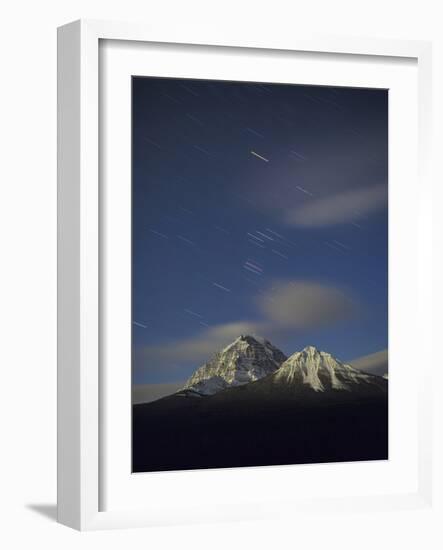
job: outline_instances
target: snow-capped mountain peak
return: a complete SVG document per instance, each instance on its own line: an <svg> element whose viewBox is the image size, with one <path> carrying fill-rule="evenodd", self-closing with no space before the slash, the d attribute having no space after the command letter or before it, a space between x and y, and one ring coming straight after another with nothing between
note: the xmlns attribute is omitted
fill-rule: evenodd
<svg viewBox="0 0 443 550"><path fill-rule="evenodd" d="M240 336L219 352L209 361L194 372L179 393L201 397L212 395L229 388L245 385L260 380L260 384L282 389L286 392L312 391L320 393L336 390L348 392L365 390L376 391L387 391L387 380L381 377L366 373L340 361L327 352L320 350L313 345L309 345L287 358L285 354L265 339L247 334Z"/></svg>
<svg viewBox="0 0 443 550"><path fill-rule="evenodd" d="M259 337L248 335L241 335L237 339L227 346L220 352L216 353L212 359L194 372L181 391L185 391L202 396L212 395L227 388L241 385L258 380L275 372L286 359L285 355L268 341Z"/></svg>
<svg viewBox="0 0 443 550"><path fill-rule="evenodd" d="M319 350L313 346L307 346L302 350L291 355L281 366L279 370L274 374L273 378L276 383L284 383L307 387L317 392L324 392L328 390L337 390L352 391L356 385L367 384L380 385L381 378L358 370L347 364L341 362L335 358L329 353Z"/></svg>

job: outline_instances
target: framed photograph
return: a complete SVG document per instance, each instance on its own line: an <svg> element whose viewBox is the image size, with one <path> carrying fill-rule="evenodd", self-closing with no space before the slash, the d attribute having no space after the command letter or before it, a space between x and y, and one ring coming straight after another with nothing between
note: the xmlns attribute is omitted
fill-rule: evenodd
<svg viewBox="0 0 443 550"><path fill-rule="evenodd" d="M132 76L132 468L135 472L378 460L388 460L388 89Z"/></svg>
<svg viewBox="0 0 443 550"><path fill-rule="evenodd" d="M373 510L431 506L430 368L432 361L429 327L432 303L425 281L432 254L429 218L432 189L428 174L431 52L429 43L301 36L270 40L224 36L211 38L164 33L136 25L81 20L59 28L59 96L59 202L58 520L78 530L286 516L329 508ZM422 378L415 376L419 359Z"/></svg>

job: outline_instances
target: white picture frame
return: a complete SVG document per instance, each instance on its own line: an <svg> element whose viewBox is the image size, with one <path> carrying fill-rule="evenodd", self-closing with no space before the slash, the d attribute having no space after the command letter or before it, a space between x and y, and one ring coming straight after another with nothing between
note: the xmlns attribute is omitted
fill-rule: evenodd
<svg viewBox="0 0 443 550"><path fill-rule="evenodd" d="M100 349L101 318L100 307L103 296L100 282L102 262L100 213L102 209L99 170L100 143L99 112L100 40L125 41L129 44L150 43L224 47L234 54L239 50L253 49L288 52L328 53L340 56L371 56L414 59L418 72L418 194L420 206L416 233L421 266L417 276L417 321L421 324L431 319L431 295L426 284L426 266L430 265L433 249L425 244L431 242L431 219L432 184L429 176L431 50L430 43L337 37L316 37L312 35L266 39L248 33L247 37L222 36L207 38L203 28L200 36L187 36L186 30L166 33L141 25L98 21L78 21L59 28L58 37L58 186L58 214L59 224L58 257L59 302L58 311L58 522L81 530L154 525L274 516L293 513L301 503L288 501L281 493L282 508L273 506L273 514L266 509L266 498L250 502L247 511L225 501L218 506L208 502L200 508L187 507L182 503L174 506L152 507L129 506L125 501L109 510L102 507L100 485L103 481L103 406L102 369ZM430 345L423 350L423 376L417 392L418 460L417 482L412 490L380 494L312 496L303 500L303 512L333 507L344 511L357 507L367 511L373 510L430 506L432 498L431 406L430 387L432 349ZM238 478L239 472L234 469L223 474L223 483ZM221 473L207 471L199 473L209 482ZM161 491L161 478L157 478L151 499L155 501L155 491ZM282 466L279 476L285 476L287 471ZM420 341L427 341L424 329ZM254 476L261 476L259 469L255 469ZM181 472L182 477L189 476L190 472Z"/></svg>

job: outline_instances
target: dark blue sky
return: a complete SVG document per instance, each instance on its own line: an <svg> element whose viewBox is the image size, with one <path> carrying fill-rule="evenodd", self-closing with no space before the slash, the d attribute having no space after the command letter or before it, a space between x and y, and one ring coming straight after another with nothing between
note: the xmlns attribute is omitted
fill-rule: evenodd
<svg viewBox="0 0 443 550"><path fill-rule="evenodd" d="M133 82L133 374L134 383L154 383L184 380L213 353L244 331L261 334L289 355L310 343L346 361L387 348L387 265L388 91L378 90L134 77Z"/></svg>

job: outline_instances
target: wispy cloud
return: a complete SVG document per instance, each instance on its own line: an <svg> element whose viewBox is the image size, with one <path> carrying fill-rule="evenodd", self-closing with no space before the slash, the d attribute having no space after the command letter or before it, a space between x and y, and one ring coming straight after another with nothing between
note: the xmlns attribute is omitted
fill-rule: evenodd
<svg viewBox="0 0 443 550"><path fill-rule="evenodd" d="M256 333L260 327L258 323L237 321L218 325L202 330L193 337L171 342L166 345L158 346L150 346L144 349L143 353L145 360L164 363L181 361L185 363L188 362L194 362L198 363L209 359L216 351L221 349L231 342L241 334Z"/></svg>
<svg viewBox="0 0 443 550"><path fill-rule="evenodd" d="M381 375L388 374L388 350L386 349L349 361L349 363L354 367L366 372Z"/></svg>
<svg viewBox="0 0 443 550"><path fill-rule="evenodd" d="M181 382L152 384L134 384L132 387L132 403L135 404L151 402L176 392L181 388L182 388L185 382Z"/></svg>
<svg viewBox="0 0 443 550"><path fill-rule="evenodd" d="M293 331L336 324L348 318L356 312L357 305L352 296L345 290L324 284L302 280L276 281L256 298L257 316L256 320L239 320L200 329L194 336L169 342L164 345L145 347L139 359L147 366L154 365L159 369L162 364L166 369L170 365L194 363L196 367L211 358L215 352L222 349L242 334L253 334L273 338Z"/></svg>
<svg viewBox="0 0 443 550"><path fill-rule="evenodd" d="M272 288L260 296L258 300L259 306L265 317L270 330L274 333L276 329L283 328L301 329L334 324L350 317L357 308L357 304L350 294L344 290L336 287L310 281L298 280L296 281L282 281L274 284Z"/></svg>
<svg viewBox="0 0 443 550"><path fill-rule="evenodd" d="M387 203L387 185L382 185L375 185L353 190L344 191L327 197L310 200L305 202L297 208L286 211L284 218L287 224L306 227L322 227L358 221L362 217L383 208Z"/></svg>

